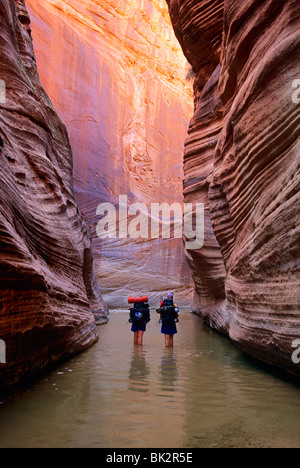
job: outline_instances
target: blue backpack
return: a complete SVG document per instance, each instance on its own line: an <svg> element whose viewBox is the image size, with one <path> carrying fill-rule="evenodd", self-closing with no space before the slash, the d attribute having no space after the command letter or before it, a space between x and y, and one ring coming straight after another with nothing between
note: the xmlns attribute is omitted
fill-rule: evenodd
<svg viewBox="0 0 300 468"><path fill-rule="evenodd" d="M134 323L135 324L139 323L143 323L147 324L150 320L150 315L149 306L150 305L146 304L141 303L143 304L135 304L135 307L130 309L130 323Z"/></svg>

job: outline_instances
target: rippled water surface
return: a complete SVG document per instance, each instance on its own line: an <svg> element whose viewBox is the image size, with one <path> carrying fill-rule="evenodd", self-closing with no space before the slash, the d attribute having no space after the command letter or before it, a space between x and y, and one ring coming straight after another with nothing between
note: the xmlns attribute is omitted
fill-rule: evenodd
<svg viewBox="0 0 300 468"><path fill-rule="evenodd" d="M100 339L96 345L43 377L40 381L14 398L12 402L0 406L0 447L67 447L144 448L242 447L300 447L300 389L295 383L287 382L255 365L226 338L211 330L197 317L185 311L182 316L174 349L165 348L155 313L146 332L144 347L134 347L127 313L112 313L109 324L99 329Z"/></svg>

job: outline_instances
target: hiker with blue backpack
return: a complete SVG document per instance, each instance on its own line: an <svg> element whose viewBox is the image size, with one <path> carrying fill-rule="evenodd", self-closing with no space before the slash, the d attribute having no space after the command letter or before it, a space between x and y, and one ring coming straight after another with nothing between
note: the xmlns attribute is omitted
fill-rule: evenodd
<svg viewBox="0 0 300 468"><path fill-rule="evenodd" d="M143 345L143 340L144 334L146 330L146 326L150 321L150 310L148 302L148 297L145 296L140 298L136 298L130 297L128 300L129 304L133 304L133 306L130 310L130 317L129 322L133 324L131 330L134 334L134 345Z"/></svg>
<svg viewBox="0 0 300 468"><path fill-rule="evenodd" d="M147 324L150 322L150 310L148 302L148 296L138 298L130 297L128 300L129 304L134 305L130 309L130 317L129 321L132 325L131 331L134 333L134 345L143 345L143 339ZM177 334L177 328L176 324L180 321L178 319L180 312L173 300L173 294L168 293L167 298L161 301L160 308L156 310L160 315L160 324L162 322L161 333L165 335L165 347L173 347L174 343L174 335Z"/></svg>
<svg viewBox="0 0 300 468"><path fill-rule="evenodd" d="M174 335L177 334L177 328L176 324L179 320L178 319L180 312L173 300L173 294L169 293L166 299L162 302L160 308L156 310L160 315L160 320L162 324L161 333L165 335L165 347L173 347L174 343Z"/></svg>

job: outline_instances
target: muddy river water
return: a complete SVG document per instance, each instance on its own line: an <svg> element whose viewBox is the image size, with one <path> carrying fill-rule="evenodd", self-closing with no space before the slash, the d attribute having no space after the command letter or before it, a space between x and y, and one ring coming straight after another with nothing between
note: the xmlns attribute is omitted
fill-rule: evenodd
<svg viewBox="0 0 300 468"><path fill-rule="evenodd" d="M165 348L156 314L152 313L152 319L146 333L143 347L134 346L127 313L112 311L109 324L99 328L100 338L96 345L45 375L36 383L14 397L12 401L0 404L0 448L9 447L120 448L184 448L207 447L300 447L300 394L299 385L276 375L253 362L233 345L229 339L208 328L199 318L188 311L183 311L173 349Z"/></svg>

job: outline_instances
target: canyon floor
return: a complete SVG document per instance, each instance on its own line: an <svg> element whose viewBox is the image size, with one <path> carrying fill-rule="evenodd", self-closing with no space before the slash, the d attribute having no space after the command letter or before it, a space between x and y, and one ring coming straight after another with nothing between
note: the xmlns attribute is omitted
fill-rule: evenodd
<svg viewBox="0 0 300 468"><path fill-rule="evenodd" d="M16 396L10 403L0 406L0 447L43 447L126 448L265 447L300 447L299 419L300 415L299 401L300 391L293 382L284 380L251 360L234 346L230 340L207 327L200 318L184 309L173 349L164 348L164 340L157 322L157 314L153 313L151 321L146 333L143 347L134 347L127 312L111 312L110 322L99 329L101 340L88 350L48 373L38 382Z"/></svg>
<svg viewBox="0 0 300 468"><path fill-rule="evenodd" d="M238 2L218 0L139 0L117 1L87 0L0 0L0 285L0 345L6 349L0 355L0 394L72 357L78 356L0 408L0 445L133 446L140 444L171 446L299 446L299 388L250 360L247 356L299 376L300 282L300 164L300 119L297 83L300 75L300 14L297 0L282 2L273 0ZM115 205L122 194L131 206L136 203L201 204L204 208L204 247L185 253L182 239L115 238L105 242L96 235L99 221L98 207L102 202ZM150 301L171 290L181 306L190 305L211 329L205 328L200 318L186 313L172 354L165 350L159 330L153 321L142 350L134 350L124 314L114 312L105 328L96 325L108 321L109 308L124 308L128 296L148 293ZM174 427L167 440L160 439L170 426ZM148 440L140 436L146 423Z"/></svg>

